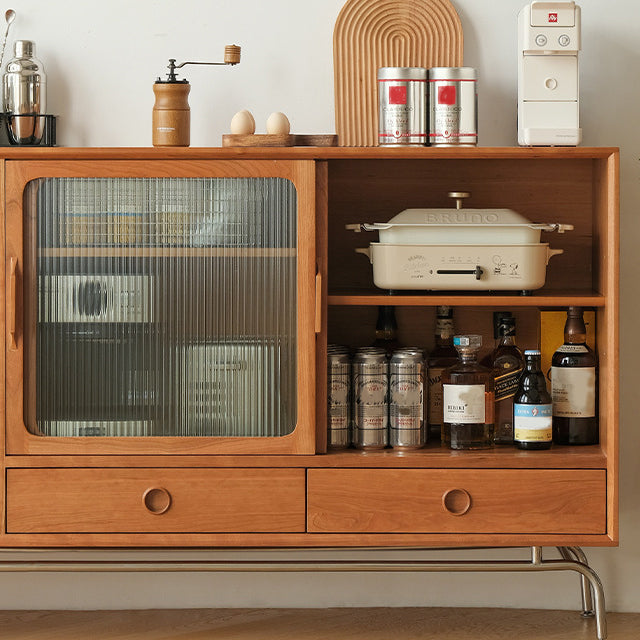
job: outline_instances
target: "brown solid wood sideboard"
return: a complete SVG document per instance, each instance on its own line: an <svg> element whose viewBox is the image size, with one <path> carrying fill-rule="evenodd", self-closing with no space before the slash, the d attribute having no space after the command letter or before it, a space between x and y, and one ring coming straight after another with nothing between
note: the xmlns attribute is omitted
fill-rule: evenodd
<svg viewBox="0 0 640 640"><path fill-rule="evenodd" d="M171 149L5 149L0 167L3 190L4 337L3 364L2 547L417 547L610 546L618 543L618 149L564 148L371 149L367 148ZM518 343L523 348L539 347L541 313L579 305L595 314L600 444L526 452L507 445L484 451L451 451L434 442L416 451L327 451L327 343L363 346L372 342L378 305L395 305L401 342L431 350L436 305L453 306L457 331L491 334L493 310L510 309L518 321ZM344 228L348 223L384 221L409 207L448 207L448 191L471 192L470 206L514 209L533 221L573 224L574 231L548 241L565 252L549 262L545 286L526 297L512 293L387 292L374 287L369 261L354 251L370 240ZM241 385L245 405L228 403L230 385ZM209 363L217 357L229 365L223 374ZM288 211L286 224L275 214Z"/></svg>

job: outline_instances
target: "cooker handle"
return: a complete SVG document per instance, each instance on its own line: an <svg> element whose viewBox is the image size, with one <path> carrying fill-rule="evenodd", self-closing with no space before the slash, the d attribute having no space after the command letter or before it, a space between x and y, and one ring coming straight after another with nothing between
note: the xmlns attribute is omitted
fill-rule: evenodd
<svg viewBox="0 0 640 640"><path fill-rule="evenodd" d="M566 231L570 231L574 230L574 225L569 224L549 223L541 223L539 224L534 224L530 225L530 228L543 231L551 232L556 231L559 233L563 233Z"/></svg>
<svg viewBox="0 0 640 640"><path fill-rule="evenodd" d="M362 254L369 258L370 262L372 262L372 257L371 253L370 248L356 248L354 252Z"/></svg>
<svg viewBox="0 0 640 640"><path fill-rule="evenodd" d="M548 265L549 259L555 255L559 255L564 253L564 249L552 249L548 247L547 248L547 260L546 262Z"/></svg>
<svg viewBox="0 0 640 640"><path fill-rule="evenodd" d="M357 233L364 231L373 231L386 230L398 225L387 224L381 223L360 223L356 224L349 224L345 225L345 229L353 231Z"/></svg>

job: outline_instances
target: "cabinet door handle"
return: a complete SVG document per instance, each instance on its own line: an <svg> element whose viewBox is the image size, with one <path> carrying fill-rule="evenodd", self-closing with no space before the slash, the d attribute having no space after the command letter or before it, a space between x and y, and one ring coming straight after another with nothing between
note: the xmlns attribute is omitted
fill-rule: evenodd
<svg viewBox="0 0 640 640"><path fill-rule="evenodd" d="M8 312L9 347L12 351L17 349L16 334L17 320L16 322L17 308L17 271L18 259L15 257L11 257L9 265L9 289Z"/></svg>
<svg viewBox="0 0 640 640"><path fill-rule="evenodd" d="M321 333L322 327L322 274L317 272L316 277L316 288L315 311L315 333L317 334Z"/></svg>
<svg viewBox="0 0 640 640"><path fill-rule="evenodd" d="M168 511L171 505L172 500L169 491L162 487L150 487L143 493L142 500L145 507L152 515L160 515Z"/></svg>
<svg viewBox="0 0 640 640"><path fill-rule="evenodd" d="M456 516L461 516L467 513L471 507L471 496L465 489L450 489L443 494L442 500L443 508L450 514Z"/></svg>

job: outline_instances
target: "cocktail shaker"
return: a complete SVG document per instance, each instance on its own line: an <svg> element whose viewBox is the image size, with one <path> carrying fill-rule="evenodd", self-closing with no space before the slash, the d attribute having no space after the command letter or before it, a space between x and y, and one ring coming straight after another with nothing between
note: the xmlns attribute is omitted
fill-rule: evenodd
<svg viewBox="0 0 640 640"><path fill-rule="evenodd" d="M3 78L3 109L8 119L9 129L9 134L15 144L38 144L42 138L45 123L46 99L46 76L42 64L35 56L35 42L28 40L17 40L14 45L15 57L8 63Z"/></svg>

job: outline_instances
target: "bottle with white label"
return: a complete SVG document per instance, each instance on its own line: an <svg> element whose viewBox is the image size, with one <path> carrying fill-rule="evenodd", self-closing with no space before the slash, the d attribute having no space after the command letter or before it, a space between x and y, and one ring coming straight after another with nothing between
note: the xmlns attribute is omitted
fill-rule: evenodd
<svg viewBox="0 0 640 640"><path fill-rule="evenodd" d="M524 351L525 365L524 371L519 381L517 390L515 394L513 408L514 440L516 446L521 449L533 449L537 450L550 448L552 443L552 399L547 389L545 378L541 370L541 352L537 350L528 350Z"/></svg>
<svg viewBox="0 0 640 640"><path fill-rule="evenodd" d="M595 353L586 345L586 330L583 317L583 310L579 307L569 307L564 332L564 344L553 354L551 373L553 412L553 442L557 444L572 445L589 445L598 443L598 430L596 384L597 361Z"/></svg>
<svg viewBox="0 0 640 640"><path fill-rule="evenodd" d="M482 449L492 447L494 438L494 379L493 370L478 364L477 355L482 343L482 338L477 334L467 336L454 336L454 345L458 352L460 359L458 363L444 370L442 375L443 391L443 435L452 449Z"/></svg>

